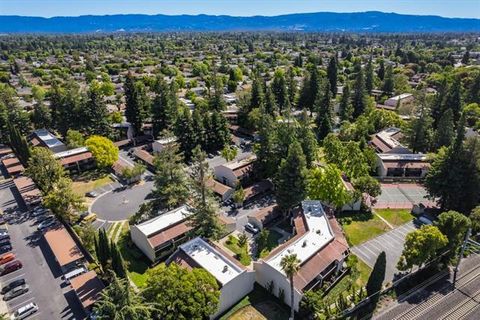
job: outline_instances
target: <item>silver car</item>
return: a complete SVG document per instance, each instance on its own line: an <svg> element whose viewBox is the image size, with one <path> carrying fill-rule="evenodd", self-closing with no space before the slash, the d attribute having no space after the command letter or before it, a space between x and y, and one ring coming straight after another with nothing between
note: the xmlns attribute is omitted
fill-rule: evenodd
<svg viewBox="0 0 480 320"><path fill-rule="evenodd" d="M10 300L23 294L29 291L29 287L27 284L23 284L23 285L15 287L4 295L3 300L6 301Z"/></svg>

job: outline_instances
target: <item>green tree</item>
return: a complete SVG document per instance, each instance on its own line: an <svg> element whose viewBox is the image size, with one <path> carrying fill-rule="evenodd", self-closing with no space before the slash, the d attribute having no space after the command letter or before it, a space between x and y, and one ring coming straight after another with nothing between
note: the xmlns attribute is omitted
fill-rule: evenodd
<svg viewBox="0 0 480 320"><path fill-rule="evenodd" d="M353 184L356 190L360 191L362 193L366 193L369 195L373 197L378 197L381 193L381 187L379 181L374 178L370 176L363 176L358 178L353 181Z"/></svg>
<svg viewBox="0 0 480 320"><path fill-rule="evenodd" d="M226 104L223 95L223 85L221 77L215 76L214 81L214 91L213 95L210 95L208 103L211 110L214 110L219 112L225 109L226 108Z"/></svg>
<svg viewBox="0 0 480 320"><path fill-rule="evenodd" d="M462 242L465 236L467 229L471 226L471 222L469 218L462 214L458 212L454 211L447 211L440 214L435 222L435 226L447 237L448 241L448 248L452 249L452 255L456 254L456 250Z"/></svg>
<svg viewBox="0 0 480 320"><path fill-rule="evenodd" d="M327 69L327 75L329 82L329 88L333 97L335 97L337 93L337 60L335 56L332 56L329 61L329 63Z"/></svg>
<svg viewBox="0 0 480 320"><path fill-rule="evenodd" d="M444 146L449 147L453 141L455 134L454 130L453 113L452 109L448 108L441 117L438 123L437 128L435 132L434 139L435 149L439 149Z"/></svg>
<svg viewBox="0 0 480 320"><path fill-rule="evenodd" d="M459 122L463 106L462 101L462 91L461 78L458 76L456 76L452 84L448 88L444 102L443 110L446 110L447 108L452 109L453 113L453 120L456 127Z"/></svg>
<svg viewBox="0 0 480 320"><path fill-rule="evenodd" d="M178 118L176 123L175 130L175 135L178 137L178 141L180 145L180 148L184 156L186 161L190 161L192 157L192 152L197 145L197 138L193 129L192 120L190 113L191 113L189 109L185 108Z"/></svg>
<svg viewBox="0 0 480 320"><path fill-rule="evenodd" d="M240 185L239 185L233 195L233 199L236 204L243 204L243 203L245 200L246 195L244 190L242 186Z"/></svg>
<svg viewBox="0 0 480 320"><path fill-rule="evenodd" d="M433 133L432 125L433 121L430 116L430 111L425 107L421 107L419 111L419 116L411 121L411 125L410 129L408 133L409 139L409 145L414 153L420 152L424 153L428 152L431 148Z"/></svg>
<svg viewBox="0 0 480 320"><path fill-rule="evenodd" d="M67 132L66 139L67 146L70 148L77 148L85 146L85 140L83 135L81 132L71 129L70 128Z"/></svg>
<svg viewBox="0 0 480 320"><path fill-rule="evenodd" d="M77 194L73 192L72 187L72 182L70 178L65 177L61 177L53 186L48 193L44 194L43 201L43 205L51 210L56 216L65 221L69 223L73 221L76 214L78 212L85 209L83 198Z"/></svg>
<svg viewBox="0 0 480 320"><path fill-rule="evenodd" d="M163 78L159 76L156 81L155 88L155 97L152 104L152 115L153 133L154 137L158 137L159 133L166 129L172 129L172 127L175 123L178 113L177 109L176 96L176 89L174 85L169 86Z"/></svg>
<svg viewBox="0 0 480 320"><path fill-rule="evenodd" d="M353 113L353 117L356 119L366 111L368 102L366 93L365 88L365 84L363 72L360 66L360 69L357 74L355 78L354 92L352 99Z"/></svg>
<svg viewBox="0 0 480 320"><path fill-rule="evenodd" d="M31 154L25 174L31 178L42 192L42 194L47 195L53 190L55 185L66 175L63 167L53 154L49 149L41 147L36 147L32 149Z"/></svg>
<svg viewBox="0 0 480 320"><path fill-rule="evenodd" d="M350 87L348 82L346 82L343 88L342 96L340 102L339 108L340 118L343 121L349 121L352 119L353 111L353 107L351 102L351 98Z"/></svg>
<svg viewBox="0 0 480 320"><path fill-rule="evenodd" d="M150 303L146 303L142 297L133 291L129 284L129 281L125 279L121 279L114 276L109 285L100 294L100 299L95 303L94 310L97 319L102 320L138 320L151 319L153 312L156 308Z"/></svg>
<svg viewBox="0 0 480 320"><path fill-rule="evenodd" d="M277 201L280 209L286 211L291 209L305 199L307 184L307 176L306 161L300 145L298 141L295 141L291 146L288 152L288 156L282 160L275 180L275 189Z"/></svg>
<svg viewBox="0 0 480 320"><path fill-rule="evenodd" d="M52 118L50 110L51 109L42 102L43 101L39 101L35 104L33 112L31 115L31 121L36 129L40 129L44 128L49 129L52 127Z"/></svg>
<svg viewBox="0 0 480 320"><path fill-rule="evenodd" d="M154 199L153 201L155 209L159 210L164 209L172 209L184 204L185 204L189 196L188 178L186 173L186 169L183 163L183 158L179 151L177 144L168 144L155 158L154 163L156 170L154 184L155 188L152 192Z"/></svg>
<svg viewBox="0 0 480 320"><path fill-rule="evenodd" d="M295 312L294 303L294 278L295 274L299 271L301 262L298 258L296 254L292 254L282 257L280 262L280 266L282 270L289 279L290 285L290 303L291 311L289 319L293 320Z"/></svg>
<svg viewBox="0 0 480 320"><path fill-rule="evenodd" d="M192 214L188 217L189 223L195 235L203 237L217 239L221 233L222 228L218 220L217 211L218 209L215 201L208 186L208 181L210 177L208 164L205 159L206 159L205 153L201 151L199 147L196 147L194 151L194 156L193 165L191 169L192 199Z"/></svg>
<svg viewBox="0 0 480 320"><path fill-rule="evenodd" d="M385 76L385 66L384 61L382 58L379 63L379 68L377 72L377 75L381 81L383 81Z"/></svg>
<svg viewBox="0 0 480 320"><path fill-rule="evenodd" d="M319 140L323 140L333 129L332 111L331 100L331 94L330 85L327 81L327 83L324 90L324 94L321 96L319 95L315 103L317 112L316 124L317 126L317 136Z"/></svg>
<svg viewBox="0 0 480 320"><path fill-rule="evenodd" d="M320 200L338 209L341 208L352 200L353 196L346 188L343 182L340 170L333 164L329 164L321 168L320 167L314 168L310 171L308 178L307 193L309 199Z"/></svg>
<svg viewBox="0 0 480 320"><path fill-rule="evenodd" d="M110 247L110 243L107 235L105 229L101 228L98 232L98 234L95 247L96 256L104 272L105 272L109 269L110 265L109 266L110 252L111 252Z"/></svg>
<svg viewBox="0 0 480 320"><path fill-rule="evenodd" d="M88 149L92 154L99 168L106 168L112 166L118 159L119 151L118 147L114 145L112 141L105 137L99 136L94 135L86 140L85 144Z"/></svg>
<svg viewBox="0 0 480 320"><path fill-rule="evenodd" d="M392 65L389 64L386 69L385 76L382 89L385 95L390 96L394 93L394 86L395 84L393 74L393 69Z"/></svg>
<svg viewBox="0 0 480 320"><path fill-rule="evenodd" d="M236 157L238 153L238 149L235 147L228 145L224 147L221 153L223 158L228 162L232 161Z"/></svg>
<svg viewBox="0 0 480 320"><path fill-rule="evenodd" d="M471 219L473 233L476 234L480 233L480 205L477 205L472 211L470 215L470 221Z"/></svg>
<svg viewBox="0 0 480 320"><path fill-rule="evenodd" d="M431 260L437 254L438 250L444 248L448 243L447 237L441 233L439 229L435 226L427 225L428 226L423 226L419 229L411 232L407 234L403 251L397 266L400 271L411 269L416 265L420 267L425 263Z"/></svg>
<svg viewBox="0 0 480 320"><path fill-rule="evenodd" d="M142 127L144 121L147 116L149 109L149 99L146 93L145 85L139 81L135 81L132 75L128 72L124 86L125 97L126 103L125 115L128 122L132 124L135 134L140 134Z"/></svg>
<svg viewBox="0 0 480 320"><path fill-rule="evenodd" d="M149 302L153 303L156 307L154 318L157 319L174 320L178 319L185 320L194 319L198 320L207 319L217 312L220 302L220 294L218 282L212 275L202 268L195 268L190 271L174 263L167 266L162 263L153 268L148 269L145 288L142 295Z"/></svg>
<svg viewBox="0 0 480 320"><path fill-rule="evenodd" d="M109 122L108 115L108 110L106 104L104 100L104 95L102 89L100 85L97 81L93 81L90 85L87 95L87 100L82 110L82 121L84 125L84 129L90 134L93 134L107 136L111 133Z"/></svg>
<svg viewBox="0 0 480 320"><path fill-rule="evenodd" d="M313 163L316 158L318 149L318 145L315 133L313 131L310 127L308 117L305 109L303 117L304 120L300 121L299 125L297 129L297 136L302 148L302 150L305 156L307 167L312 167Z"/></svg>
<svg viewBox="0 0 480 320"><path fill-rule="evenodd" d="M281 69L275 71L274 76L271 87L273 93L275 97L276 102L279 108L281 113L283 113L286 109L288 105L289 101L288 94L287 85L284 73Z"/></svg>
<svg viewBox="0 0 480 320"><path fill-rule="evenodd" d="M366 73L365 78L365 87L367 94L370 94L373 89L374 83L373 66L372 62L372 58L370 58L367 64L365 72Z"/></svg>
<svg viewBox="0 0 480 320"><path fill-rule="evenodd" d="M111 267L115 274L120 278L128 279L127 278L127 272L126 268L125 263L117 245L114 241L111 241L110 246Z"/></svg>
<svg viewBox="0 0 480 320"><path fill-rule="evenodd" d="M31 152L27 142L24 136L20 132L17 127L15 127L11 122L7 122L7 129L9 133L9 142L13 150L19 159L24 165L28 164Z"/></svg>

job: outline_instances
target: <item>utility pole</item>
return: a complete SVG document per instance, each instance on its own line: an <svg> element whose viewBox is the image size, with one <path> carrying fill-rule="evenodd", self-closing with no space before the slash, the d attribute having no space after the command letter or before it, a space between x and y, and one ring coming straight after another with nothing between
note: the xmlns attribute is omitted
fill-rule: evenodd
<svg viewBox="0 0 480 320"><path fill-rule="evenodd" d="M457 275L458 270L461 260L463 257L465 248L469 239L471 232L471 228L469 228L466 233L466 235L462 245L456 266L454 272L453 284L455 287Z"/></svg>

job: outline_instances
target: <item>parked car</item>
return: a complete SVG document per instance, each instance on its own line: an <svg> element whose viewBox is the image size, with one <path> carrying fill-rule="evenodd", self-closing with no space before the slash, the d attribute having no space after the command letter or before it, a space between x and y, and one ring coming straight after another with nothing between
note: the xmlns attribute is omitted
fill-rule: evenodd
<svg viewBox="0 0 480 320"><path fill-rule="evenodd" d="M85 217L84 217L83 221L88 222L92 222L96 220L97 219L97 215L95 213L91 213L89 214Z"/></svg>
<svg viewBox="0 0 480 320"><path fill-rule="evenodd" d="M56 219L55 218L53 215L47 215L45 216L40 216L37 218L37 222L40 223L44 222L44 221Z"/></svg>
<svg viewBox="0 0 480 320"><path fill-rule="evenodd" d="M22 263L18 260L14 260L16 261L11 262L0 268L0 276L2 276L10 273L20 269L23 267Z"/></svg>
<svg viewBox="0 0 480 320"><path fill-rule="evenodd" d="M0 257L0 265L2 265L8 262L15 260L15 254L11 253L7 253L1 256Z"/></svg>
<svg viewBox="0 0 480 320"><path fill-rule="evenodd" d="M44 221L38 225L38 229L39 231L43 231L47 229L56 225L57 223L58 222L54 219L49 219Z"/></svg>
<svg viewBox="0 0 480 320"><path fill-rule="evenodd" d="M4 301L7 301L19 296L29 291L29 287L27 284L23 284L14 288L5 294L3 298Z"/></svg>
<svg viewBox="0 0 480 320"><path fill-rule="evenodd" d="M2 254L8 252L12 250L12 248L11 244L5 244L1 246L0 247L0 254Z"/></svg>
<svg viewBox="0 0 480 320"><path fill-rule="evenodd" d="M5 224L6 223L6 219L5 215L1 214L3 215L0 215L0 224Z"/></svg>
<svg viewBox="0 0 480 320"><path fill-rule="evenodd" d="M99 193L98 193L94 191L92 191L85 193L85 195L86 197L95 198L99 196Z"/></svg>
<svg viewBox="0 0 480 320"><path fill-rule="evenodd" d="M15 320L24 319L29 316L33 314L38 311L39 308L38 307L36 303L32 302L16 310L12 316L12 319Z"/></svg>
<svg viewBox="0 0 480 320"><path fill-rule="evenodd" d="M22 278L20 279L15 280L4 286L0 292L2 294L4 294L8 292L14 288L25 284L26 283L25 279Z"/></svg>
<svg viewBox="0 0 480 320"><path fill-rule="evenodd" d="M8 239L8 240L10 239L10 235L7 233L1 233L0 231L0 241L3 240Z"/></svg>
<svg viewBox="0 0 480 320"><path fill-rule="evenodd" d="M414 219L414 224L418 226L427 225L432 225L433 223L432 219L424 215L422 215Z"/></svg>
<svg viewBox="0 0 480 320"><path fill-rule="evenodd" d="M245 228L246 230L252 232L250 233L257 234L259 231L260 230L253 225L254 224L249 223L248 222L245 226Z"/></svg>
<svg viewBox="0 0 480 320"><path fill-rule="evenodd" d="M4 240L0 240L0 247L6 245L11 245L10 239L2 239Z"/></svg>
<svg viewBox="0 0 480 320"><path fill-rule="evenodd" d="M33 217L37 217L43 215L49 211L46 209L41 208L43 209L33 211L32 214Z"/></svg>

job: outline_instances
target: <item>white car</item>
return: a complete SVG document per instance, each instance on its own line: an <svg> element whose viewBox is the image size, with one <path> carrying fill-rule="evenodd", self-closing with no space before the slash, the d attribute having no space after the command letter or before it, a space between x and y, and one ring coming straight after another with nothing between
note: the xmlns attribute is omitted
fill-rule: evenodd
<svg viewBox="0 0 480 320"><path fill-rule="evenodd" d="M44 221L38 225L38 229L39 231L43 231L57 224L57 220L55 219L50 219L45 221Z"/></svg>
<svg viewBox="0 0 480 320"><path fill-rule="evenodd" d="M37 303L32 302L16 310L12 316L11 317L12 320L24 319L29 316L33 314L38 311L39 307L35 304Z"/></svg>

